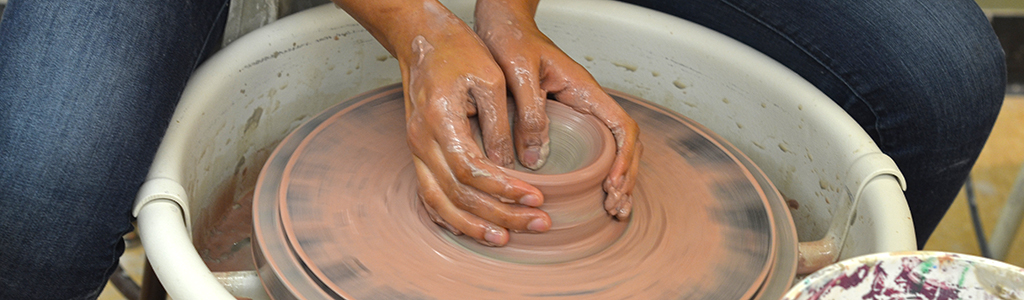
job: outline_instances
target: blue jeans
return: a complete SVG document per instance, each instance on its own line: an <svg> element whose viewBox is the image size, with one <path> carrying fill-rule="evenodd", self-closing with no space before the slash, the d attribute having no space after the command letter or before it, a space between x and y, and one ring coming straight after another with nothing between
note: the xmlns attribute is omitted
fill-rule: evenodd
<svg viewBox="0 0 1024 300"><path fill-rule="evenodd" d="M186 81L202 57L219 43L220 30L215 30L226 5L226 0L37 1L15 0L6 7L0 28L0 271L0 299L96 299L125 249L121 236L132 230L130 209Z"/></svg>
<svg viewBox="0 0 1024 300"><path fill-rule="evenodd" d="M874 140L883 152L892 157L905 176L908 188L905 194L913 217L919 247L923 247L964 183L991 130L1004 98L1006 79L1006 69L1003 51L988 21L973 0L877 0L859 1L837 0L744 0L688 1L626 0L633 3L681 17L727 35L764 53L796 72L826 94L851 115Z"/></svg>

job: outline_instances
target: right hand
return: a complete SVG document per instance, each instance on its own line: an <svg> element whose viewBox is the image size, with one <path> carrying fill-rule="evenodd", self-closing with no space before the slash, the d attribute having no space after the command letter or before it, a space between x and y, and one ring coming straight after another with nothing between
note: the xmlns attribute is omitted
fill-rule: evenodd
<svg viewBox="0 0 1024 300"><path fill-rule="evenodd" d="M436 4L443 17L430 23L405 27L417 31L409 43L395 47L408 47L408 51L396 50L402 73L406 107L407 141L413 153L421 200L434 221L457 234L464 234L485 245L504 246L509 240L508 230L543 233L551 227L550 217L537 207L543 203L543 195L534 187L516 178L506 175L498 166L512 167L514 155L508 118L504 75L485 46L471 29L440 5ZM485 150L480 149L473 138L469 117L478 116Z"/></svg>

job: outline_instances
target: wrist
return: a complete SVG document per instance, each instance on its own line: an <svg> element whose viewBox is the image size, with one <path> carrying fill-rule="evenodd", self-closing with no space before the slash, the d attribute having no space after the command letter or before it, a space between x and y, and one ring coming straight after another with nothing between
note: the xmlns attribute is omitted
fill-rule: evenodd
<svg viewBox="0 0 1024 300"><path fill-rule="evenodd" d="M414 42L418 36L431 43L444 44L449 40L456 37L473 34L472 30L463 22L436 0L334 0L335 4L345 10L373 35L375 39L393 55L401 61L407 61L415 57Z"/></svg>
<svg viewBox="0 0 1024 300"><path fill-rule="evenodd" d="M536 28L536 24L534 18L539 0L478 0L475 9L476 30L481 37L484 37L486 33L508 29Z"/></svg>

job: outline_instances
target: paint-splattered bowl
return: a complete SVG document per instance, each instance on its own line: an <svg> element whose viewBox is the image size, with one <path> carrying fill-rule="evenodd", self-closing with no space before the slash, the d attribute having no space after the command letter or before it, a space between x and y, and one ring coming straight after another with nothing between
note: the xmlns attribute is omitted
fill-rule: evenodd
<svg viewBox="0 0 1024 300"><path fill-rule="evenodd" d="M843 261L824 268L797 282L783 299L789 300L816 299L1024 299L1024 269L1001 262L985 258L962 254L920 251L912 252L881 253L862 256Z"/></svg>

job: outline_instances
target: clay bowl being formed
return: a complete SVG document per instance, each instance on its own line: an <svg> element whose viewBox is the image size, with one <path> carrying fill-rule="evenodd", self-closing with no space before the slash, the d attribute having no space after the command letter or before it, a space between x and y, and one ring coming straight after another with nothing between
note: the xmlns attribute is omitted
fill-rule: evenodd
<svg viewBox="0 0 1024 300"><path fill-rule="evenodd" d="M301 125L281 142L262 170L254 195L253 251L260 277L273 299L509 299L702 298L725 299L778 299L782 293L771 287L788 286L795 268L795 232L780 196L756 166L724 140L686 118L646 102L610 90L609 94L639 123L644 150L629 222L617 222L603 210L604 193L600 187L608 162L604 162L611 136L600 123L571 125L578 129L594 126L606 147L582 147L598 152L572 151L569 167L559 167L559 147L572 145L571 139L589 140L589 129L559 132L563 119L560 110L573 111L558 104L550 104L552 152L549 162L557 175L508 172L538 186L545 193L546 203L541 207L553 217L553 230L542 234L515 233L506 247L486 247L464 236L456 236L430 221L416 195L416 176L405 138L404 107L401 86L391 85L344 101ZM600 171L584 183L566 183L557 178L578 179L577 172L593 168ZM576 187L563 197L545 184Z"/></svg>
<svg viewBox="0 0 1024 300"><path fill-rule="evenodd" d="M522 180L538 188L545 196L545 203L540 208L549 214L552 220L552 229L543 234L520 233L510 232L510 242L502 247L484 246L469 238L461 237L455 239L459 244L480 254L500 260L528 264L565 262L585 257L605 249L622 235L627 224L616 220L605 212L603 204L605 197L602 184L615 157L615 143L611 132L595 117L580 113L563 104L548 100L546 111L550 121L549 128L550 150L547 163L537 170L530 170L517 163L514 169L501 168L509 175ZM479 132L475 125L473 130Z"/></svg>

